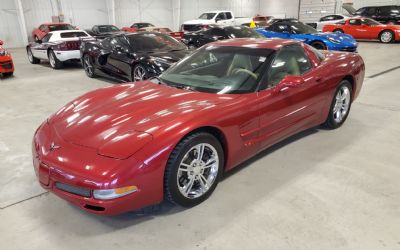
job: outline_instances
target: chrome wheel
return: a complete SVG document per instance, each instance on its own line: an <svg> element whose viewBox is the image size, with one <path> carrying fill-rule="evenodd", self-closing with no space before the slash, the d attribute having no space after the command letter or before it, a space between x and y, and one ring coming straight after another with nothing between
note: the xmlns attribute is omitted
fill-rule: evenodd
<svg viewBox="0 0 400 250"><path fill-rule="evenodd" d="M341 87L336 96L336 99L335 104L333 108L333 117L336 123L341 123L346 116L349 110L351 98L351 92L349 88L345 85Z"/></svg>
<svg viewBox="0 0 400 250"><path fill-rule="evenodd" d="M387 43L391 42L393 37L393 36L392 32L388 31L386 31L381 34L381 38L380 38L382 42Z"/></svg>
<svg viewBox="0 0 400 250"><path fill-rule="evenodd" d="M84 69L86 73L89 77L92 77L94 73L94 68L92 63L91 60L90 56L86 54L84 57L83 63Z"/></svg>
<svg viewBox="0 0 400 250"><path fill-rule="evenodd" d="M56 65L56 64L54 56L52 52L49 52L49 58L50 64L54 69Z"/></svg>
<svg viewBox="0 0 400 250"><path fill-rule="evenodd" d="M134 68L133 79L135 81L140 81L145 79L146 75L146 70L141 66L139 65Z"/></svg>
<svg viewBox="0 0 400 250"><path fill-rule="evenodd" d="M219 159L217 151L213 146L207 143L201 143L194 146L185 154L180 163L177 174L177 184L180 192L185 198L194 199L200 197L208 191L217 179L219 167Z"/></svg>

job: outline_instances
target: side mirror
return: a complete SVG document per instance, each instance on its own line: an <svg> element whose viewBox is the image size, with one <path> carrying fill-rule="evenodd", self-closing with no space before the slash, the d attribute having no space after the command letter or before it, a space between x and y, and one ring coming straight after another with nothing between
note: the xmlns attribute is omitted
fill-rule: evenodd
<svg viewBox="0 0 400 250"><path fill-rule="evenodd" d="M217 17L216 19L215 17L215 21L216 23L222 20L222 19Z"/></svg>
<svg viewBox="0 0 400 250"><path fill-rule="evenodd" d="M293 88L301 86L303 83L304 85L304 78L300 76L287 76L283 78L279 84L281 86L281 90L289 88Z"/></svg>
<svg viewBox="0 0 400 250"><path fill-rule="evenodd" d="M4 43L1 39L0 42L0 46L4 44Z"/></svg>

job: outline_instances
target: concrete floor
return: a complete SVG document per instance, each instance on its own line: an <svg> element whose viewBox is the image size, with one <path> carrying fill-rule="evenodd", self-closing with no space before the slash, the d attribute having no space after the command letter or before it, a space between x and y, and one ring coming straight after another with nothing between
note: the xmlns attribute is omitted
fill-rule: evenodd
<svg viewBox="0 0 400 250"><path fill-rule="evenodd" d="M153 211L135 212L115 217L99 217L82 211L40 188L36 180L31 162L31 138L37 126L48 116L73 98L90 90L110 85L109 81L98 79L89 79L79 67L73 65L58 71L52 70L47 64L35 65L29 64L23 49L12 50L17 70L14 77L0 80L0 249L89 249L274 249L400 249L400 125L400 68L378 76L374 75L400 65L400 44L383 45L375 42L367 43L360 43L359 53L364 57L367 66L366 80L359 99L354 103L349 119L343 127L334 131L313 129L300 134L266 151L227 175L210 198L204 203L194 208L186 210L166 204Z"/></svg>

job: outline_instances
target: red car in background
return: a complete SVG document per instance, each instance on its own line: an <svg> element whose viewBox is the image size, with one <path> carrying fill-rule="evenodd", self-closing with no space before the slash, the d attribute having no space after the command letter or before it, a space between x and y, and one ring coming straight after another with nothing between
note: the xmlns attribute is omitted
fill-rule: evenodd
<svg viewBox="0 0 400 250"><path fill-rule="evenodd" d="M65 30L73 30L77 29L76 27L70 24L66 23L47 23L39 26L38 28L33 30L32 33L33 40L36 41L40 40L50 32L54 31Z"/></svg>
<svg viewBox="0 0 400 250"><path fill-rule="evenodd" d="M184 33L185 32L174 32L169 29L170 28L162 27L149 27L145 28L142 28L137 30L138 32L142 31L159 32L167 34L172 37L180 41L182 40Z"/></svg>
<svg viewBox="0 0 400 250"><path fill-rule="evenodd" d="M0 74L2 74L4 76L9 76L13 75L14 69L13 61L11 56L9 52L5 49L2 46L4 41L0 40Z"/></svg>
<svg viewBox="0 0 400 250"><path fill-rule="evenodd" d="M258 22L265 23L263 22L268 23L271 21L272 21L273 17L274 16L268 16L258 15L254 17L253 16L253 21L256 23L260 23Z"/></svg>
<svg viewBox="0 0 400 250"><path fill-rule="evenodd" d="M276 39L231 39L208 44L172 66L158 78L94 90L70 102L42 123L34 135L32 147L34 169L41 186L62 198L89 212L108 215L121 213L159 203L164 199L185 207L195 206L208 198L216 187L223 173L233 168L263 150L292 135L321 124L330 129L338 128L344 123L349 114L352 102L357 98L363 83L365 69L363 59L357 53L329 52L320 52L307 45L297 41Z"/></svg>
<svg viewBox="0 0 400 250"><path fill-rule="evenodd" d="M129 27L122 27L121 30L127 32L135 32L139 30L140 29L142 29L152 27L156 27L153 24L149 23L135 23L133 24Z"/></svg>
<svg viewBox="0 0 400 250"><path fill-rule="evenodd" d="M323 32L339 32L348 34L352 36L356 39L378 40L383 43L390 43L396 41L400 41L400 25L388 25L382 24L374 20L367 18L359 17L361 18L351 18L347 20L338 23L332 24L326 24L323 28Z"/></svg>

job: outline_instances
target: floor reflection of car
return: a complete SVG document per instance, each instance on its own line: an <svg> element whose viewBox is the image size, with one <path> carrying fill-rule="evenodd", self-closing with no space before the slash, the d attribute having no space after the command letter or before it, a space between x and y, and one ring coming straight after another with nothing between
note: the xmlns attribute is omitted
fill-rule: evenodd
<svg viewBox="0 0 400 250"><path fill-rule="evenodd" d="M291 40L271 39L232 39L208 44L197 50L183 60L173 65L158 78L94 90L70 102L41 124L33 138L33 150L34 168L40 184L49 191L89 212L108 215L121 213L159 203L165 199L185 207L192 207L206 200L215 189L223 173L229 170L263 150L292 135L321 124L330 129L339 128L348 117L352 103L360 93L364 76L364 62L357 53L320 52L306 44Z"/></svg>
<svg viewBox="0 0 400 250"><path fill-rule="evenodd" d="M160 74L173 64L186 56L189 52L186 46L180 42L166 34L158 32L139 32L135 33L124 33L109 37L99 41L88 41L83 44L81 48L81 59L86 73L89 77L93 77L100 75L108 77L120 81L136 81L146 79Z"/></svg>

